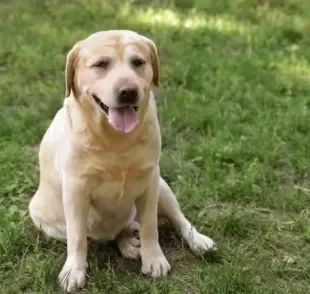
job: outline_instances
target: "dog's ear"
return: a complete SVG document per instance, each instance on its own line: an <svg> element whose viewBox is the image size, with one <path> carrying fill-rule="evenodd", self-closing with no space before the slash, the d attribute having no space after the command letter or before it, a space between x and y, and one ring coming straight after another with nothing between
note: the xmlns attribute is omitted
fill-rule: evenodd
<svg viewBox="0 0 310 294"><path fill-rule="evenodd" d="M72 90L73 93L75 93L74 83L76 67L76 63L79 57L80 49L80 42L79 42L74 45L74 46L69 52L67 56L66 66L65 73L66 92L66 96L67 98L70 94Z"/></svg>
<svg viewBox="0 0 310 294"><path fill-rule="evenodd" d="M151 56L151 60L153 72L153 84L157 87L159 87L160 83L160 65L158 53L155 43L151 40L146 38L147 39L147 43L150 50Z"/></svg>

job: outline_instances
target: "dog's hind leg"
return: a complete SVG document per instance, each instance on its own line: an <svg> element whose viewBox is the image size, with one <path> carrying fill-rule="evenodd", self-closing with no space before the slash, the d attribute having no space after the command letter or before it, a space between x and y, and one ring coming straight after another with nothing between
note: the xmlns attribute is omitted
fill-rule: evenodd
<svg viewBox="0 0 310 294"><path fill-rule="evenodd" d="M116 243L121 253L125 258L132 259L138 259L140 256L140 240L139 238L140 224L134 220L127 225L117 237L116 239Z"/></svg>
<svg viewBox="0 0 310 294"><path fill-rule="evenodd" d="M215 244L212 239L198 232L184 215L182 212L175 196L166 182L161 178L160 181L159 196L158 211L159 217L163 217L168 219L188 244L190 248L194 253L199 254L211 249L215 250Z"/></svg>
<svg viewBox="0 0 310 294"><path fill-rule="evenodd" d="M53 192L48 190L40 187L34 196L31 200L29 206L29 213L31 218L36 226L37 227L45 232L48 236L62 241L66 241L66 227L61 200L56 199L60 195L53 195ZM49 195L47 195L48 192L52 193ZM44 192L44 195L40 194Z"/></svg>

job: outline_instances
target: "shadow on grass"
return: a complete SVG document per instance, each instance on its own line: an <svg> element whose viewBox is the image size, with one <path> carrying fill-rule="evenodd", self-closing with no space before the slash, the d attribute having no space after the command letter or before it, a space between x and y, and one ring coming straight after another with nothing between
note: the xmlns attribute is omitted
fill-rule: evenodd
<svg viewBox="0 0 310 294"><path fill-rule="evenodd" d="M174 266L180 262L184 261L186 258L202 264L207 263L219 264L223 262L223 256L220 250L216 251L210 251L200 256L195 256L190 250L183 240L176 235L171 225L167 224L160 225L159 230L159 235L160 243L163 244L163 250L168 259ZM123 272L140 273L141 261L139 260L127 260L122 257L115 242L112 241L105 244L91 240L89 240L89 260L95 261L94 268L101 270L107 270L111 268L122 268ZM93 265L90 262L90 271Z"/></svg>

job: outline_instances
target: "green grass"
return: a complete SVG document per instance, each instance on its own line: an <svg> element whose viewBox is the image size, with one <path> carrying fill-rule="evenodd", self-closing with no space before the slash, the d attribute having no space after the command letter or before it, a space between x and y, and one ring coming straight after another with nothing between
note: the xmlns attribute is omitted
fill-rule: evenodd
<svg viewBox="0 0 310 294"><path fill-rule="evenodd" d="M75 42L98 30L122 28L135 30L152 38L158 46L162 65L162 85L157 95L158 107L163 136L162 173L177 194L184 212L197 228L214 239L219 247L218 254L200 258L194 257L167 225L161 230L160 241L173 269L170 277L154 280L141 276L139 263L123 260L113 246L104 246L92 243L89 250L90 276L85 293L207 293L211 294L246 293L264 294L279 293L309 293L310 263L310 73L310 6L307 0L288 0L150 1L104 1L17 0L0 2L0 139L0 293L59 293L57 277L65 260L65 245L49 239L35 229L28 216L27 205L38 184L38 144L64 98L64 70L66 54Z"/></svg>

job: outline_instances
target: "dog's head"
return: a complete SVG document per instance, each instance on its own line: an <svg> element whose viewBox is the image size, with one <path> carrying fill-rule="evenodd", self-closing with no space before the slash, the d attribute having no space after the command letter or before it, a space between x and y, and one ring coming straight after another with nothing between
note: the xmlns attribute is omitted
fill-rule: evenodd
<svg viewBox="0 0 310 294"><path fill-rule="evenodd" d="M94 117L104 116L114 128L122 132L127 133L131 132L137 125L139 121L139 117L137 114L139 107L147 102L152 85L159 87L159 63L156 46L151 40L132 31L118 30L97 32L86 39L79 42L74 46L67 56L66 73L66 97L72 92L76 99L80 99L82 104L86 105L91 110Z"/></svg>

